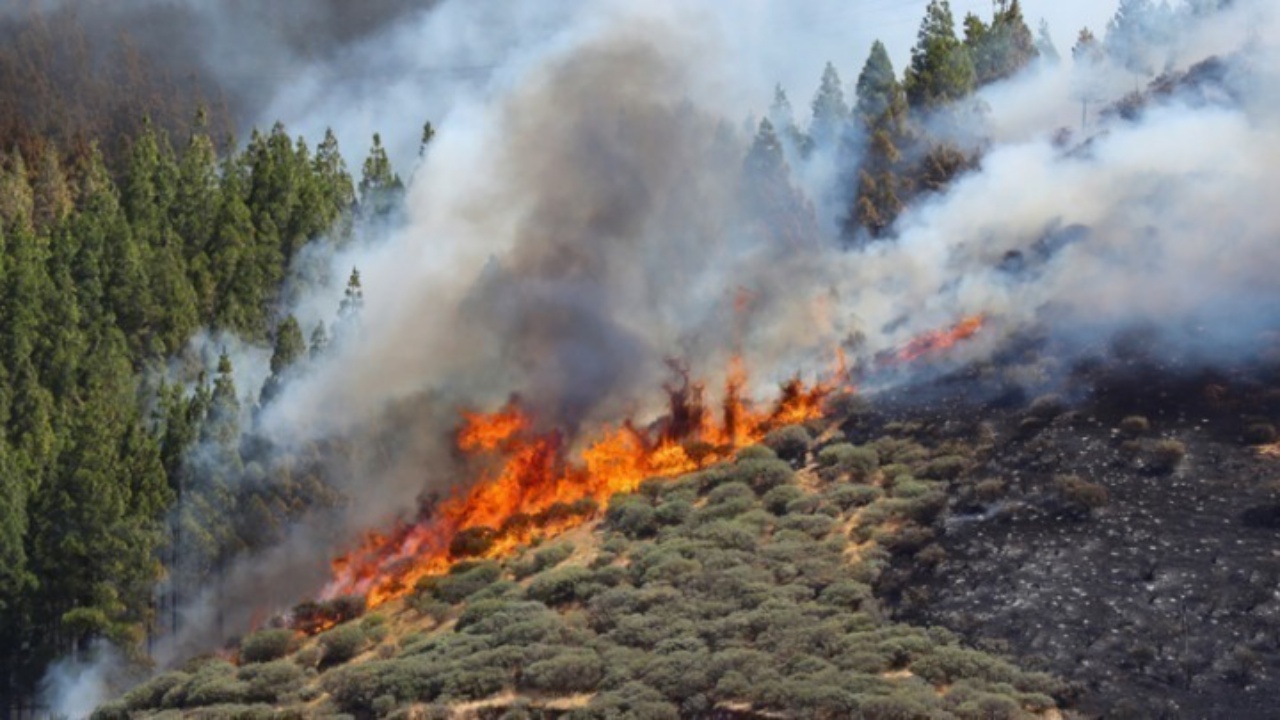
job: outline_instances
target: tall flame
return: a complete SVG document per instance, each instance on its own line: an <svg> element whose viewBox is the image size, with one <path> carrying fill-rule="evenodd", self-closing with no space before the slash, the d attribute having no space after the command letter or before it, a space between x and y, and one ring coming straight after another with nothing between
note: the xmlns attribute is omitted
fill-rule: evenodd
<svg viewBox="0 0 1280 720"><path fill-rule="evenodd" d="M986 323L986 316L982 314L965 317L957 324L947 329L927 332L911 340L893 354L892 360L899 363L910 362L952 347L961 341L969 339L978 333Z"/></svg>

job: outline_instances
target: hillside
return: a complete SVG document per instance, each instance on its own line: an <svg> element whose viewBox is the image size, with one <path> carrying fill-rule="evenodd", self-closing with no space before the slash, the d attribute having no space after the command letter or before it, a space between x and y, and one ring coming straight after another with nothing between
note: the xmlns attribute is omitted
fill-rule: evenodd
<svg viewBox="0 0 1280 720"><path fill-rule="evenodd" d="M634 495L616 496L597 521L529 548L507 561L459 562L446 576L428 578L410 595L309 638L289 629L259 630L223 656L201 659L159 676L96 712L95 718L154 717L439 717L866 717L1052 717L1073 692L1049 674L1024 671L994 655L975 650L948 630L896 623L871 589L894 556L911 557L922 567L946 562L934 531L945 508L947 484L972 463L974 447L955 441L927 446L890 434L856 447L826 422L816 422L817 442L800 426L786 427L727 462L676 479L649 481ZM861 410L845 427L861 428L872 416Z"/></svg>

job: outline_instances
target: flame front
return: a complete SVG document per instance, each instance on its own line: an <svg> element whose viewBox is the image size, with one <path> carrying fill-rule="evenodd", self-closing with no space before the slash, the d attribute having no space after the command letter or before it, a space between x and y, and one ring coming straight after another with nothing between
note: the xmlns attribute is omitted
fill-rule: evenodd
<svg viewBox="0 0 1280 720"><path fill-rule="evenodd" d="M478 468L477 478L437 505L424 510L416 522L399 524L389 533L369 533L357 549L333 561L334 578L321 594L323 598L361 594L372 608L410 592L421 578L443 574L463 558L505 558L536 537L550 537L583 523L615 494L635 491L646 478L671 478L731 457L739 449L759 442L774 428L820 418L826 401L834 394L854 392L854 383L842 350L837 347L835 369L831 380L808 385L797 377L783 384L775 402L760 407L747 397L748 375L745 364L736 356L730 364L718 412L706 406L704 384L692 381L683 365L670 363L680 381L666 386L669 406L663 420L643 429L630 422L603 428L575 459L558 431L538 432L527 410L516 400L494 413L462 412L463 423L456 436L458 449ZM982 315L966 318L950 329L928 332L890 354L889 363L909 362L944 350L978 333L985 321Z"/></svg>
<svg viewBox="0 0 1280 720"><path fill-rule="evenodd" d="M321 596L364 595L370 608L407 594L421 578L444 573L455 563L467 557L504 558L537 536L550 537L585 522L595 507L606 504L613 495L635 491L646 478L671 478L727 458L738 449L759 442L773 428L821 417L822 404L838 387L830 382L809 386L797 378L784 384L778 400L761 409L744 396L749 377L741 360L731 362L719 414L704 406L704 388L677 367L683 382L667 387L670 411L664 422L643 430L630 422L605 429L573 460L559 432L535 432L528 412L514 401L495 413L462 412L463 424L457 435L457 448L484 468L475 481L426 512L418 522L398 526L391 534L369 533L358 549L333 561L334 578ZM465 547L467 539L478 539L478 546Z"/></svg>

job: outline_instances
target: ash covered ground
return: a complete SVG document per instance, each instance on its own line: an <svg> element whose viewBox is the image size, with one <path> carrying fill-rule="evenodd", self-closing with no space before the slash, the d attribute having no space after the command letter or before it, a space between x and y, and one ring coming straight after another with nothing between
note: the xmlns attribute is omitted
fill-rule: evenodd
<svg viewBox="0 0 1280 720"><path fill-rule="evenodd" d="M1076 709L1088 717L1174 718L1273 718L1280 699L1280 541L1280 455L1268 454L1280 408L1280 364L1257 360L1225 371L1164 359L1154 349L1121 345L1077 365L1055 394L1034 396L1003 384L1010 368L992 363L877 397L873 409L844 428L855 443L893 434L927 446L953 442L975 448L967 465L949 483L947 507L928 530L946 558L923 563L913 551L923 543L906 544L876 588L900 621L951 628L976 646L1013 656L1021 666L1049 671L1073 683Z"/></svg>

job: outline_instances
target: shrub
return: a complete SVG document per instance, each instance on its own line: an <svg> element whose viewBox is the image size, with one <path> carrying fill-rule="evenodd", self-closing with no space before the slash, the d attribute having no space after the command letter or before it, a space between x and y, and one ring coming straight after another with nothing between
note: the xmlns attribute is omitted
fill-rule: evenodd
<svg viewBox="0 0 1280 720"><path fill-rule="evenodd" d="M571 557L575 550L573 544L568 542L561 542L539 550L534 555L538 572L558 565Z"/></svg>
<svg viewBox="0 0 1280 720"><path fill-rule="evenodd" d="M826 491L825 496L832 504L843 510L847 510L868 505L884 495L880 488L873 486L841 483L832 486Z"/></svg>
<svg viewBox="0 0 1280 720"><path fill-rule="evenodd" d="M828 446L819 453L818 460L820 465L839 473L848 473L853 480L863 482L869 480L880 464L880 458L875 449L867 447L857 447L848 443L840 443Z"/></svg>
<svg viewBox="0 0 1280 720"><path fill-rule="evenodd" d="M817 539L824 537L834 528L835 524L833 519L825 515L817 514L812 515L796 514L783 517L778 524L779 530L793 530L801 532L810 537Z"/></svg>
<svg viewBox="0 0 1280 720"><path fill-rule="evenodd" d="M339 626L322 634L318 638L318 645L324 649L323 662L326 666L330 666L343 663L353 658L363 651L368 644L368 640L362 628L354 624L348 624Z"/></svg>
<svg viewBox="0 0 1280 720"><path fill-rule="evenodd" d="M936 647L932 653L910 663L910 670L935 685L950 684L962 679L971 679L997 683L1010 682L1018 674L1016 669L1004 661L977 651L951 646Z"/></svg>
<svg viewBox="0 0 1280 720"><path fill-rule="evenodd" d="M256 632L249 635L241 642L239 654L241 662L248 663L271 662L287 655L296 636L293 631L285 629L270 629Z"/></svg>
<svg viewBox="0 0 1280 720"><path fill-rule="evenodd" d="M807 429L798 425L789 425L774 430L765 437L764 444L773 450L777 457L790 463L796 464L803 461L813 438Z"/></svg>
<svg viewBox="0 0 1280 720"><path fill-rule="evenodd" d="M166 694L176 687L180 686L189 681L190 676L180 672L165 672L127 692L121 700L126 710L139 710L152 709L161 707Z"/></svg>
<svg viewBox="0 0 1280 720"><path fill-rule="evenodd" d="M311 645L300 650L294 656L294 662L303 668L316 668L323 658L323 648L316 645Z"/></svg>
<svg viewBox="0 0 1280 720"><path fill-rule="evenodd" d="M621 494L611 498L605 518L610 528L620 531L629 538L636 539L652 537L657 531L655 510L648 500L640 496Z"/></svg>
<svg viewBox="0 0 1280 720"><path fill-rule="evenodd" d="M763 495L775 487L789 483L792 479L793 473L792 469L787 462L775 458L773 459L748 459L737 462L734 467L734 473L737 480L744 482L758 495Z"/></svg>
<svg viewBox="0 0 1280 720"><path fill-rule="evenodd" d="M1055 487L1060 497L1070 511L1086 514L1104 506L1108 503L1109 495L1106 487L1085 480L1077 476L1059 476L1055 481Z"/></svg>
<svg viewBox="0 0 1280 720"><path fill-rule="evenodd" d="M442 623L446 621L452 609L450 604L436 599L431 593L417 593L409 597L407 605L423 617L429 617L437 623Z"/></svg>
<svg viewBox="0 0 1280 720"><path fill-rule="evenodd" d="M362 616L366 609L366 599L361 596L345 596L319 603L307 601L295 606L292 612L292 628L309 635L315 634L322 628L344 623Z"/></svg>
<svg viewBox="0 0 1280 720"><path fill-rule="evenodd" d="M934 490L934 484L920 481L908 475L901 475L894 479L892 490L892 495L897 498L910 499L921 497L929 493Z"/></svg>
<svg viewBox="0 0 1280 720"><path fill-rule="evenodd" d="M762 499L762 503L767 510L776 515L785 515L788 511L788 505L804 495L801 489L793 485L781 485L767 492Z"/></svg>
<svg viewBox="0 0 1280 720"><path fill-rule="evenodd" d="M435 598L450 604L458 604L471 595L488 586L501 576L501 567L495 562L482 562L469 566L458 566L448 575L423 577L417 584L418 591L428 593Z"/></svg>
<svg viewBox="0 0 1280 720"><path fill-rule="evenodd" d="M1008 487L1004 480L997 478L987 478L974 485L974 495L980 502L987 503L992 503L1004 496Z"/></svg>
<svg viewBox="0 0 1280 720"><path fill-rule="evenodd" d="M1156 443L1151 450L1147 464L1149 469L1158 473L1170 473L1176 469L1186 454L1186 447L1182 442L1175 440L1163 440Z"/></svg>
<svg viewBox="0 0 1280 720"><path fill-rule="evenodd" d="M765 445L756 444L743 448L737 452L735 459L740 462L750 460L771 460L778 459L778 456L774 450Z"/></svg>
<svg viewBox="0 0 1280 720"><path fill-rule="evenodd" d="M587 599L600 587L591 582L594 576L593 572L583 567L572 566L548 571L536 577L528 587L527 593L530 598L553 607Z"/></svg>
<svg viewBox="0 0 1280 720"><path fill-rule="evenodd" d="M1132 415L1122 419L1119 425L1119 429L1122 434L1129 438L1136 438L1147 433L1150 429L1150 423L1146 417L1137 415Z"/></svg>
<svg viewBox="0 0 1280 720"><path fill-rule="evenodd" d="M669 526L682 524L694 510L692 504L682 499L669 499L658 506L655 512L655 518L658 523Z"/></svg>
<svg viewBox="0 0 1280 720"><path fill-rule="evenodd" d="M849 580L843 580L824 588L818 596L819 603L855 612L860 611L865 607L874 603L874 596L869 585Z"/></svg>
<svg viewBox="0 0 1280 720"><path fill-rule="evenodd" d="M294 663L284 660L276 660L271 662L247 666L241 669L238 674L239 679L247 683L246 701L253 702L274 703L279 702L280 697L297 691L304 682L304 671Z"/></svg>
<svg viewBox="0 0 1280 720"><path fill-rule="evenodd" d="M521 678L521 685L536 690L562 694L594 691L604 677L604 668L602 660L596 652L589 650L576 650L532 663L526 667Z"/></svg>
<svg viewBox="0 0 1280 720"><path fill-rule="evenodd" d="M1054 419L1065 410L1065 404L1060 396L1051 394L1038 397L1034 399L1028 408L1028 415L1047 421Z"/></svg>
<svg viewBox="0 0 1280 720"><path fill-rule="evenodd" d="M943 481L953 480L961 475L968 466L968 462L964 457L957 455L946 455L932 460L920 471L920 475L925 478Z"/></svg>

